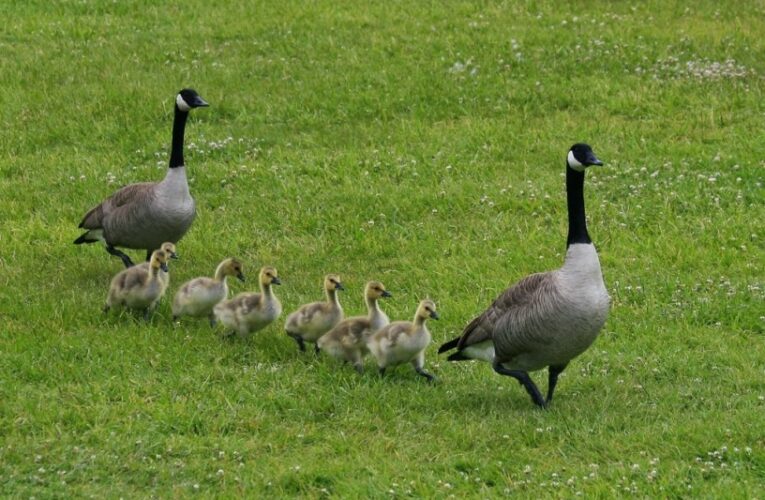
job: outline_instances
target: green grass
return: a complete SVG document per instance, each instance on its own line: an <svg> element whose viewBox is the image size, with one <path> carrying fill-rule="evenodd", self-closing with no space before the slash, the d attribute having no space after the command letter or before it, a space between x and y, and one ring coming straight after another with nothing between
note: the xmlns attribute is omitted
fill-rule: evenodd
<svg viewBox="0 0 765 500"><path fill-rule="evenodd" d="M532 496L761 497L765 493L764 176L765 8L762 3L568 2L215 2L137 2L11 1L0 4L0 126L0 490L11 497L232 496L242 493L283 496ZM128 314L100 314L108 283L121 264L97 246L72 246L81 214L122 184L162 178L167 160L174 93L188 84L212 104L194 113L187 129L187 159L199 216L178 250L183 259L173 264L171 290L188 278L209 274L225 255L243 258L251 287L260 265L275 265L285 283L277 291L286 310L319 298L322 275L339 272L349 290L341 298L348 314L362 311L361 291L366 279L381 279L395 296L383 304L391 317L409 319L421 297L436 299L443 320L430 323L434 341L425 365L441 379L431 387L404 366L379 380L369 360L364 376L322 357L301 354L276 324L249 341L220 341L203 321L172 326L167 298L147 325ZM588 141L607 166L587 174L587 211L614 306L600 339L563 374L550 411L536 410L521 387L481 364L448 364L436 355L436 344L454 336L504 288L526 274L559 267L565 248L564 154L576 141Z"/></svg>

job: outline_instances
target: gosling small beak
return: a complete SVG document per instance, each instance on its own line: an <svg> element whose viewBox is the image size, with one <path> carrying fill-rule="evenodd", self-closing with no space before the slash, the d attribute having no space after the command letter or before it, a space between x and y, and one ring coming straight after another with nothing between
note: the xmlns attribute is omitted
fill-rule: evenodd
<svg viewBox="0 0 765 500"><path fill-rule="evenodd" d="M431 318L435 320L439 320L440 318L439 314L435 311L431 311L430 316Z"/></svg>
<svg viewBox="0 0 765 500"><path fill-rule="evenodd" d="M272 284L276 285L280 285L282 284L281 280L277 277L274 277L271 282Z"/></svg>
<svg viewBox="0 0 765 500"><path fill-rule="evenodd" d="M344 291L345 289L342 283L336 283L335 288L337 290L339 290Z"/></svg>
<svg viewBox="0 0 765 500"><path fill-rule="evenodd" d="M384 290L382 293L382 297L392 297L392 295L388 290Z"/></svg>
<svg viewBox="0 0 765 500"><path fill-rule="evenodd" d="M162 271L167 272L168 272L168 267L166 262L162 262L161 264L160 262L160 267Z"/></svg>
<svg viewBox="0 0 765 500"><path fill-rule="evenodd" d="M178 260L179 258L178 254L175 252L171 252L170 254L170 258L173 259Z"/></svg>
<svg viewBox="0 0 765 500"><path fill-rule="evenodd" d="M242 272L238 273L236 277L242 282L246 282L245 277Z"/></svg>

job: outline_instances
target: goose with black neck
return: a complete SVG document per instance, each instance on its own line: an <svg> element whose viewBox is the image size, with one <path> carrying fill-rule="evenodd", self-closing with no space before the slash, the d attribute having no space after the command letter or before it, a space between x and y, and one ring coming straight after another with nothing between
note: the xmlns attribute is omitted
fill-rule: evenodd
<svg viewBox="0 0 765 500"><path fill-rule="evenodd" d="M162 181L131 184L120 189L88 212L83 218L79 226L87 231L73 242L79 244L102 241L106 246L107 252L120 258L127 268L134 264L129 256L116 247L146 250L147 259L165 242L177 243L189 229L196 215L194 200L190 193L183 154L185 128L189 113L194 108L209 106L207 102L194 90L186 88L180 91L175 99L171 154L167 173Z"/></svg>
<svg viewBox="0 0 765 500"><path fill-rule="evenodd" d="M610 301L603 279L597 252L587 231L583 190L586 169L591 166L602 166L601 162L587 144L577 143L569 149L566 164L566 184L569 227L567 241L567 251L563 266L557 270L530 275L505 290L486 310L467 325L460 336L442 345L438 353L452 351L447 360L454 361L477 359L489 362L497 373L515 378L524 387L536 406L546 408L551 401L559 376L572 359L586 351L595 340L606 321L610 305ZM548 367L548 396L543 396L528 373Z"/></svg>

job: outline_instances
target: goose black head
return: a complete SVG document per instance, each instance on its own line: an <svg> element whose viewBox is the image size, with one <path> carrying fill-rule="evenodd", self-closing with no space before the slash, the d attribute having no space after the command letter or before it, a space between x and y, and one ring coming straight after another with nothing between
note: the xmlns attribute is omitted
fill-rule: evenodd
<svg viewBox="0 0 765 500"><path fill-rule="evenodd" d="M592 149L589 145L582 143L577 143L572 146L568 152L567 161L568 166L576 171L583 172L587 167L595 165L598 166L602 166L603 164L595 155Z"/></svg>
<svg viewBox="0 0 765 500"><path fill-rule="evenodd" d="M180 111L187 112L194 108L201 107L206 107L210 105L194 90L187 87L179 92L176 98L176 106Z"/></svg>

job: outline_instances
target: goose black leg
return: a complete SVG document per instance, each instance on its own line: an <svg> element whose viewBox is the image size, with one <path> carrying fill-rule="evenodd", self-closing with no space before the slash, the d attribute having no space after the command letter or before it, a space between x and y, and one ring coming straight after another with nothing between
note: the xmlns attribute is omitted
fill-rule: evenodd
<svg viewBox="0 0 765 500"><path fill-rule="evenodd" d="M510 370L502 366L501 363L495 360L493 364L493 368L497 373L515 378L524 387L534 403L541 408L546 408L546 403L540 392L527 372L519 370Z"/></svg>
<svg viewBox="0 0 765 500"><path fill-rule="evenodd" d="M562 365L549 366L548 371L548 389L546 403L550 403L552 399L554 390L557 383L558 377L561 372L567 367L567 363Z"/></svg>
<svg viewBox="0 0 765 500"><path fill-rule="evenodd" d="M216 326L217 322L216 318L214 314L210 314L208 318L209 320L210 327L213 328Z"/></svg>
<svg viewBox="0 0 765 500"><path fill-rule="evenodd" d="M111 245L107 245L106 249L109 254L119 257L122 261L126 268L132 267L134 264L128 255L119 250Z"/></svg>
<svg viewBox="0 0 765 500"><path fill-rule="evenodd" d="M319 343L315 343L314 345L314 349L315 355L317 355L318 356L320 352L320 348L318 344Z"/></svg>
<svg viewBox="0 0 765 500"><path fill-rule="evenodd" d="M150 261L153 250L147 250L146 261Z"/></svg>
<svg viewBox="0 0 765 500"><path fill-rule="evenodd" d="M380 377L383 377L385 373L386 369L386 367L380 367L378 370Z"/></svg>

